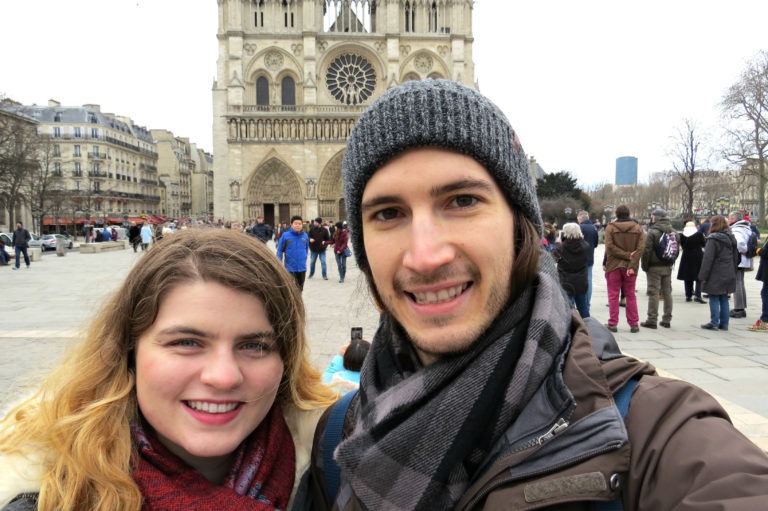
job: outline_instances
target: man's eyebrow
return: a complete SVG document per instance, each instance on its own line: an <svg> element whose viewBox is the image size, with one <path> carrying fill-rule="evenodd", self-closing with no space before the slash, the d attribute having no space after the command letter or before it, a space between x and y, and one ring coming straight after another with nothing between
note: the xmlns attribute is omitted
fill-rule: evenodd
<svg viewBox="0 0 768 511"><path fill-rule="evenodd" d="M493 186L490 181L481 179L471 179L467 178L451 182L443 185L432 187L429 194L434 197L453 192L474 189L480 189L488 192L493 190Z"/></svg>

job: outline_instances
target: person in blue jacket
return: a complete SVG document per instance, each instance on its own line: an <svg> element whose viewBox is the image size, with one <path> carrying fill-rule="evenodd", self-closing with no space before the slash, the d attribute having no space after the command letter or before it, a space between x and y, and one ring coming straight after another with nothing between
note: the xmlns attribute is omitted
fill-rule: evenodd
<svg viewBox="0 0 768 511"><path fill-rule="evenodd" d="M303 221L302 217L298 215L294 215L291 219L291 228L281 235L279 241L277 249L277 257L284 265L288 272L292 275L298 286L302 292L306 275L309 240L307 233L303 231Z"/></svg>

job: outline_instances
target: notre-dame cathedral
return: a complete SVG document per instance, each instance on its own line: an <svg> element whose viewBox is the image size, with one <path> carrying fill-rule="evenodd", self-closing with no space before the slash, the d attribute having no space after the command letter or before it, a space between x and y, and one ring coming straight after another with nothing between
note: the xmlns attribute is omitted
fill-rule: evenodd
<svg viewBox="0 0 768 511"><path fill-rule="evenodd" d="M294 213L308 219L320 216L332 222L346 217L341 184L341 162L347 138L361 112L385 90L409 79L449 78L475 87L472 53L472 0L218 0L218 48L217 77L213 87L215 176L214 215L226 221L248 221L262 215L268 224L287 222Z"/></svg>

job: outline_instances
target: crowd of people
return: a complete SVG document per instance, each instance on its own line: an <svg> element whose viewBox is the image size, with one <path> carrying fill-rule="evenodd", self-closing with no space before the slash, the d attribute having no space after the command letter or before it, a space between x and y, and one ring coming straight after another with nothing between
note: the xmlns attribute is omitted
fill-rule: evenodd
<svg viewBox="0 0 768 511"><path fill-rule="evenodd" d="M249 236L226 229L185 229L154 243L91 322L85 336L31 396L24 396L0 420L0 506L4 511L121 509L278 510L621 509L671 511L761 509L768 494L768 456L735 428L717 400L691 383L658 375L652 364L622 354L610 330L588 316L594 233L585 214L552 243L552 258L542 246L544 224L520 139L501 110L476 90L451 81L430 79L394 86L365 110L349 137L341 172L350 228L338 223L333 234L306 233L302 217L276 230L278 258L264 243L262 226ZM311 242L345 253L350 247L380 315L371 343L354 337L329 379L353 381L343 397L311 366L301 290ZM618 289L625 290L629 325L639 325L633 288L639 265L655 275L653 301L669 286L671 266L652 271L675 252L678 240L665 226L666 212L657 209L647 233L619 206L616 220L606 227L606 267L613 321L618 319ZM702 293L717 291L705 269L741 249L734 217L729 228L720 217L712 218L699 273ZM735 296L743 259L732 257ZM668 327L672 318L665 308L659 324ZM303 259L303 271L292 258L294 249Z"/></svg>
<svg viewBox="0 0 768 511"><path fill-rule="evenodd" d="M763 268L763 262L768 255L760 246L760 233L743 211L732 211L726 216L718 215L698 220L686 219L681 233L674 229L666 211L662 209L655 209L646 225L631 217L627 205L616 207L616 217L601 230L590 222L587 211L577 212L578 223L565 223L559 233L555 223L545 223L542 245L556 261L561 282L572 303L583 319L590 317L592 267L599 236L604 237L605 249L603 267L608 293L609 318L605 326L612 332L618 332L620 307L625 307L626 319L631 333L638 333L641 327L650 329L671 328L674 303L672 280L677 265L676 279L683 281L685 301L710 305L710 319L700 327L710 330L728 330L730 318L746 318L747 297L744 283L745 273L757 269L755 278L764 284L768 277L768 267ZM647 315L645 321L640 321L636 291L636 281L640 268L646 273ZM761 290L761 314L747 330L768 332L768 290ZM760 264L755 269L755 258Z"/></svg>

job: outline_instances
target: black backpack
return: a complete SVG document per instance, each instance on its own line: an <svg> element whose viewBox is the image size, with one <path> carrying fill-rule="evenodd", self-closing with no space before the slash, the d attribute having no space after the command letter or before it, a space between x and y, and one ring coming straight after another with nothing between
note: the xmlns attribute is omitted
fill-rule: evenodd
<svg viewBox="0 0 768 511"><path fill-rule="evenodd" d="M680 249L678 234L674 231L670 232L662 232L658 244L655 248L656 255L661 262L673 264L679 255Z"/></svg>
<svg viewBox="0 0 768 511"><path fill-rule="evenodd" d="M748 258L752 258L757 255L758 243L758 238L757 234L752 230L748 239L747 245L747 249L744 255Z"/></svg>

